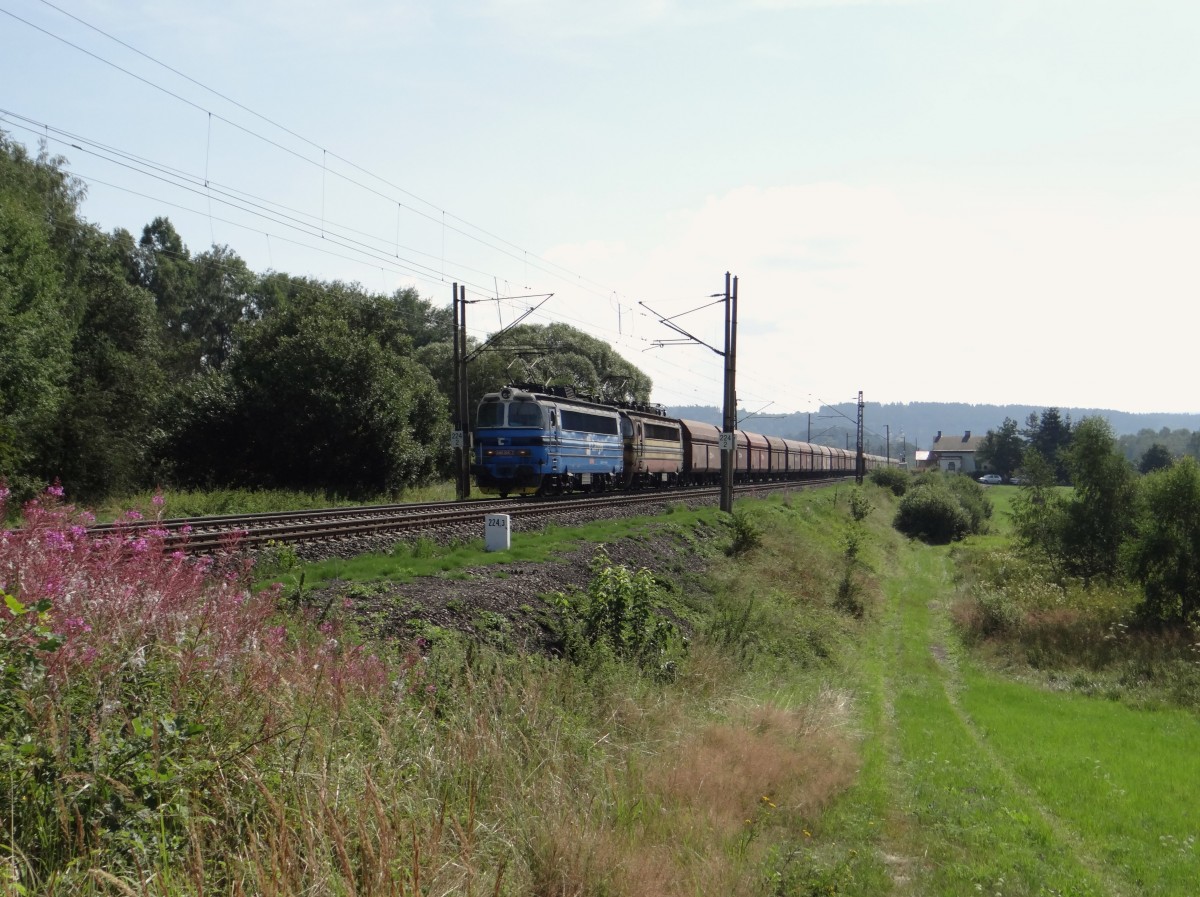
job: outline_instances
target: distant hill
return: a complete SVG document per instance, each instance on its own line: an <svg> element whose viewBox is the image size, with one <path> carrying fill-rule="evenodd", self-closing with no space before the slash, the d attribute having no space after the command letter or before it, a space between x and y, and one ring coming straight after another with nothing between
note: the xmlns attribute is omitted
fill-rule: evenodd
<svg viewBox="0 0 1200 897"><path fill-rule="evenodd" d="M915 448L928 449L937 433L960 434L969 430L974 434L984 434L990 429L998 429L1007 416L1014 419L1023 427L1030 413L1040 414L1046 406L1018 405L980 405L926 402L880 404L868 402L864 408L864 429L867 435L868 452L885 454L890 427L890 455L899 456L902 432L908 453ZM839 446L854 446L857 410L854 402L823 407L817 412L742 419L742 427L759 433ZM1200 430L1200 414L1143 413L1139 414L1103 409L1059 407L1074 422L1093 415L1107 418L1117 436L1136 434L1144 430ZM678 406L667 410L673 416L721 425L721 410L713 406ZM739 409L739 420L748 413Z"/></svg>

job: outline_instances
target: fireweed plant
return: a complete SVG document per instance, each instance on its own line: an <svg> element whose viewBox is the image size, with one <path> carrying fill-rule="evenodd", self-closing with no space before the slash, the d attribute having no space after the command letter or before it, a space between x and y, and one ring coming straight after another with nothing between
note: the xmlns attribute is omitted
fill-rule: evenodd
<svg viewBox="0 0 1200 897"><path fill-rule="evenodd" d="M72 882L94 884L97 875L140 876L183 859L218 856L253 829L262 780L294 776L316 725L342 714L348 702L376 698L388 691L420 695L419 666L409 657L391 665L350 643L336 608L279 615L276 591L251 592L248 564L236 560L232 550L221 556L196 558L165 549L166 530L154 528L90 535L90 516L63 503L58 485L24 506L23 527L0 531L0 891L72 893ZM0 520L4 519L9 491L0 481ZM190 870L191 877L212 880L213 870Z"/></svg>

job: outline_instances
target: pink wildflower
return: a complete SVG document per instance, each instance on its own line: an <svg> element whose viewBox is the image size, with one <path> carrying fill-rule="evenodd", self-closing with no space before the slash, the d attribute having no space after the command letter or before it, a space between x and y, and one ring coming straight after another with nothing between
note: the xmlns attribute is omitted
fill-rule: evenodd
<svg viewBox="0 0 1200 897"><path fill-rule="evenodd" d="M64 630L63 635L70 636L79 633L86 633L92 631L92 627L84 621L82 617L70 617L64 620L62 625Z"/></svg>
<svg viewBox="0 0 1200 897"><path fill-rule="evenodd" d="M152 503L156 506L160 507L165 504L165 496L160 492L156 492L152 499Z"/></svg>
<svg viewBox="0 0 1200 897"><path fill-rule="evenodd" d="M133 521L139 520L143 519L143 515L135 509L131 509L125 512L126 519Z"/></svg>
<svg viewBox="0 0 1200 897"><path fill-rule="evenodd" d="M47 487L46 493L52 496L60 498L64 495L64 489L58 481L55 481L55 483Z"/></svg>

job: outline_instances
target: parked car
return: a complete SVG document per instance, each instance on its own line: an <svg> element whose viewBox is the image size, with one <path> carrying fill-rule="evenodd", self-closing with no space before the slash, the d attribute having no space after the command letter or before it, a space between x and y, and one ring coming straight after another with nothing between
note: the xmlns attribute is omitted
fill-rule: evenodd
<svg viewBox="0 0 1200 897"><path fill-rule="evenodd" d="M979 477L979 483L986 485L997 485L1003 483L1003 479L999 474L989 473Z"/></svg>

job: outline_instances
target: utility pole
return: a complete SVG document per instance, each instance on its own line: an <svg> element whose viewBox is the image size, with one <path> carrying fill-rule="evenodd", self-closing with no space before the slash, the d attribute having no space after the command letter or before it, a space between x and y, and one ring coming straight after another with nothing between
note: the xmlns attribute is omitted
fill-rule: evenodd
<svg viewBox="0 0 1200 897"><path fill-rule="evenodd" d="M720 509L731 514L733 510L734 475L736 468L736 390L735 386L737 313L737 277L732 277L732 291L730 272L725 273L725 382L724 423L721 438L722 478Z"/></svg>
<svg viewBox="0 0 1200 897"><path fill-rule="evenodd" d="M454 400L453 431L451 435L451 445L455 458L456 500L466 500L470 496L469 467L470 462L467 418L469 414L467 392L466 349L466 312L465 287L460 290L459 284L453 283L453 376Z"/></svg>
<svg viewBox="0 0 1200 897"><path fill-rule="evenodd" d="M456 499L464 500L470 497L470 470L472 441L471 439L468 364L491 347L494 343L553 297L553 293L519 297L512 296L467 300L465 288L453 283L453 361L453 431L451 435L451 446L455 454ZM467 306L479 302L542 298L542 301L527 309L507 326L492 334L490 338L472 351L468 351L466 319Z"/></svg>
<svg viewBox="0 0 1200 897"><path fill-rule="evenodd" d="M865 468L864 441L864 408L863 393L860 389L858 393L857 445L856 470L856 483L860 485L864 482Z"/></svg>
<svg viewBox="0 0 1200 897"><path fill-rule="evenodd" d="M654 341L653 346L658 349L668 345L697 344L704 346L724 359L724 378L723 423L720 438L722 480L720 510L732 513L733 503L733 482L736 465L737 404L735 382L736 363L738 278L726 272L724 294L712 294L707 298L717 300L695 309L667 318L652 309L643 300L638 303L659 318L660 323L679 334L681 338ZM716 304L722 300L725 306L724 352L699 339L677 324L676 320L684 315Z"/></svg>
<svg viewBox="0 0 1200 897"><path fill-rule="evenodd" d="M459 382L459 402L461 410L461 422L462 438L459 453L459 479L461 483L461 493L464 500L470 498L470 470L472 441L470 420L471 412L469 394L469 381L467 368L468 356L467 332L466 323L467 306L465 286L460 288L460 300L459 304L460 320L458 329L459 345L458 352L461 368L458 378Z"/></svg>
<svg viewBox="0 0 1200 897"><path fill-rule="evenodd" d="M455 281L452 285L452 361L453 383L453 405L451 447L455 457L456 500L464 500L461 476L461 462L458 456L462 443L462 415L460 382L460 344L458 331L460 320L458 285Z"/></svg>
<svg viewBox="0 0 1200 897"><path fill-rule="evenodd" d="M885 456L890 467L890 425L885 424L886 442L886 452Z"/></svg>

